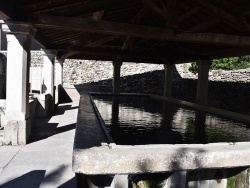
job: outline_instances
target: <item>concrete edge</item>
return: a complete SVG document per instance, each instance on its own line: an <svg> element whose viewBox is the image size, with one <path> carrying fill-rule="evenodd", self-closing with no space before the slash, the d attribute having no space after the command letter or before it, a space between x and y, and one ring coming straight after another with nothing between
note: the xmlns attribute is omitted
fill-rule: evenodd
<svg viewBox="0 0 250 188"><path fill-rule="evenodd" d="M223 143L201 144L197 144L159 145L147 145L125 146L112 144L100 143L101 146L97 146L81 149L75 147L73 151L73 171L76 173L80 173L89 175L102 174L133 174L144 173L161 172L181 170L228 168L250 166L250 142L237 142L235 143ZM238 115L242 115L241 120L246 120L243 118L249 118L249 116L237 113L200 105L185 101L154 95L142 95L147 96L157 99L168 101L216 114L232 118L231 114L235 119L239 120Z"/></svg>
<svg viewBox="0 0 250 188"><path fill-rule="evenodd" d="M183 170L228 168L250 166L250 143L220 143L218 144L208 144L204 145L200 144L190 145L162 145L126 146L119 146L117 145L110 147L103 146L90 148L85 150L74 150L74 154L73 157L75 162L73 165L73 171L76 173L81 173L89 175L100 174L127 174L150 173Z"/></svg>
<svg viewBox="0 0 250 188"><path fill-rule="evenodd" d="M115 144L115 143L112 137L107 129L106 125L103 119L102 118L100 113L93 100L91 94L89 94L90 100L93 106L94 111L100 125L104 134L108 144Z"/></svg>

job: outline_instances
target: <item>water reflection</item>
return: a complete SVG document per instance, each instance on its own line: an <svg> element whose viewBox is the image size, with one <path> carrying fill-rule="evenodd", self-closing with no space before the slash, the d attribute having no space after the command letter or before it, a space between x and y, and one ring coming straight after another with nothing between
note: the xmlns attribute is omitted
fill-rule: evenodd
<svg viewBox="0 0 250 188"><path fill-rule="evenodd" d="M202 143L202 144L206 143L206 126L205 122L206 118L206 114L205 113L200 111L196 111L195 114L195 125L194 142L197 143Z"/></svg>
<svg viewBox="0 0 250 188"><path fill-rule="evenodd" d="M171 103L154 100L147 97L122 97L100 96L94 96L93 99L115 142L122 145L126 144L130 145L147 144L171 144L194 143L232 142L241 141L250 141L250 132L246 125L241 123L222 118L212 115L178 106Z"/></svg>

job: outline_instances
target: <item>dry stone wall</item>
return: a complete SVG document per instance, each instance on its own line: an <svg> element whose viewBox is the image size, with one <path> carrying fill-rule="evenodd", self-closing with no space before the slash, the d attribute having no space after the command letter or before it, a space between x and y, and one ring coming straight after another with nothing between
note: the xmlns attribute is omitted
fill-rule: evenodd
<svg viewBox="0 0 250 188"><path fill-rule="evenodd" d="M209 86L208 101L209 105L213 106L250 114L249 110L250 102L249 98L250 94L250 69L245 69L241 70L235 70L231 71L219 70L214 70L209 72ZM162 95L163 93L164 77L164 69L163 65L154 64L136 63L123 63L121 70L121 92L129 92L152 93ZM79 85L89 85L108 86L110 89L112 85L113 67L111 62L92 61L82 60L70 60L66 59L64 63L63 70L63 82L68 84ZM198 75L192 73L188 70L191 64L189 63L175 65L173 79L173 97L184 100L195 101L197 80ZM31 77L33 81L33 87L37 83L37 89L40 88L39 78L41 78L42 57L41 51L32 51L31 56ZM2 55L6 56L7 52L1 52Z"/></svg>

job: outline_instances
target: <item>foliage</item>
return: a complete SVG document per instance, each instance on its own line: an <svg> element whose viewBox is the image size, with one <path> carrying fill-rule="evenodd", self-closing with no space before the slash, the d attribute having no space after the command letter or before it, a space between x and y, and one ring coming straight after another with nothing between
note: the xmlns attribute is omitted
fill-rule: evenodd
<svg viewBox="0 0 250 188"><path fill-rule="evenodd" d="M220 69L225 70L230 70L241 69L250 68L250 56L242 56L240 57L234 57L228 58L216 59L212 60L212 64L210 68L210 70L216 70ZM198 67L196 63L194 61L191 65L191 67L189 69L190 72L194 73L194 74L198 72Z"/></svg>

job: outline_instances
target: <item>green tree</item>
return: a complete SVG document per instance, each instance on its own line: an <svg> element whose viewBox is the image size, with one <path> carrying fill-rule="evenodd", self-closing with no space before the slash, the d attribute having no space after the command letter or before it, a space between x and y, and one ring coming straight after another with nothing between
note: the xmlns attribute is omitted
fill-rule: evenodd
<svg viewBox="0 0 250 188"><path fill-rule="evenodd" d="M228 58L216 59L212 60L212 64L210 68L210 70L216 70L220 69L225 70L232 70L241 69L250 68L250 56L242 56L240 57L232 57ZM198 67L196 63L194 61L191 65L191 68L190 66L189 71L195 74L198 70Z"/></svg>

